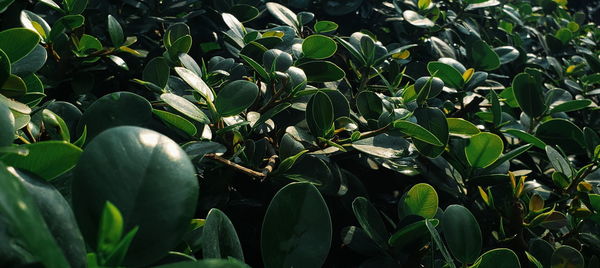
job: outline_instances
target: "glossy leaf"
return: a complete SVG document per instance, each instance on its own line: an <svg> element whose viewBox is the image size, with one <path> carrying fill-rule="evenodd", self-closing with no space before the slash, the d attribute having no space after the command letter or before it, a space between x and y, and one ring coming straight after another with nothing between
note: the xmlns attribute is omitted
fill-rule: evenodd
<svg viewBox="0 0 600 268"><path fill-rule="evenodd" d="M242 249L235 228L227 216L221 211L215 208L210 210L208 214L202 232L202 238L203 240L202 247L203 258L225 258L232 257L242 261L244 260Z"/></svg>
<svg viewBox="0 0 600 268"><path fill-rule="evenodd" d="M174 141L156 132L138 127L124 126L110 129L95 137L88 145L78 165L74 170L74 178L72 187L74 211L83 234L89 244L95 244L99 220L106 201L110 201L122 212L125 233L138 225L139 229L133 240L123 263L129 265L145 265L157 260L168 253L172 248L179 244L194 213L198 196L198 184L194 168L186 154Z"/></svg>
<svg viewBox="0 0 600 268"><path fill-rule="evenodd" d="M337 48L337 44L330 38L323 35L311 35L304 40L302 44L302 50L305 57L315 59L323 59L327 58L331 56L336 52Z"/></svg>
<svg viewBox="0 0 600 268"><path fill-rule="evenodd" d="M332 227L328 208L323 198L315 187L309 183L291 183L277 192L270 203L263 221L261 236L261 251L265 267L319 267L323 264L331 246Z"/></svg>
<svg viewBox="0 0 600 268"><path fill-rule="evenodd" d="M346 74L342 69L333 63L328 61L313 61L305 63L296 66L301 69L305 72L308 82L323 82L336 81L344 78Z"/></svg>
<svg viewBox="0 0 600 268"><path fill-rule="evenodd" d="M209 123L210 120L202 110L186 99L177 95L170 93L165 93L160 96L161 99L174 109L178 111L192 119L201 123Z"/></svg>
<svg viewBox="0 0 600 268"><path fill-rule="evenodd" d="M13 28L0 32L0 48L8 57L11 62L16 62L31 52L36 46L40 41L40 36L35 32L25 28ZM17 42L13 41L15 40L20 40Z"/></svg>
<svg viewBox="0 0 600 268"><path fill-rule="evenodd" d="M513 91L517 102L524 113L531 117L536 117L541 115L546 111L546 107L543 101L543 96L540 85L535 81L533 77L526 73L521 73L516 76L513 80L512 85Z"/></svg>
<svg viewBox="0 0 600 268"><path fill-rule="evenodd" d="M382 218L377 210L366 198L362 197L358 197L353 201L352 206L354 214L363 229L372 240L379 245L383 249L387 248L387 241L390 235L386 228Z"/></svg>
<svg viewBox="0 0 600 268"><path fill-rule="evenodd" d="M11 154L0 157L0 159L6 164L11 166L29 171L37 175L46 180L51 180L68 171L74 167L78 163L82 150L72 144L60 141L46 141L30 144L26 144L19 146L29 151L28 155L23 155Z"/></svg>
<svg viewBox="0 0 600 268"><path fill-rule="evenodd" d="M0 211L5 219L7 219L9 225L13 230L14 234L24 242L24 246L38 258L41 263L50 268L69 267L68 263L44 221L44 219L36 204L36 200L30 195L19 179L15 175L16 171L12 168L7 168L5 164L0 161Z"/></svg>
<svg viewBox="0 0 600 268"><path fill-rule="evenodd" d="M438 207L438 197L437 193L434 188L430 185L425 183L420 183L415 185L408 191L403 195L398 205L398 213L401 218L410 215L417 215L422 217L426 219L430 219L434 217L437 211Z"/></svg>
<svg viewBox="0 0 600 268"><path fill-rule="evenodd" d="M453 256L462 263L469 264L474 263L478 257L480 253L482 245L482 237L479 225L472 213L466 208L460 205L449 205L446 209L441 220L443 232L447 244Z"/></svg>
<svg viewBox="0 0 600 268"><path fill-rule="evenodd" d="M224 117L236 115L242 112L252 105L258 96L259 90L256 84L251 82L241 80L243 81L235 81L228 84L221 88L217 95L215 103L216 108L220 115Z"/></svg>
<svg viewBox="0 0 600 268"><path fill-rule="evenodd" d="M478 134L471 137L468 144L465 148L465 154L467 159L469 163L472 167L480 168L484 168L490 165L499 158L503 151L504 147L503 141L497 135L490 133L485 132Z"/></svg>

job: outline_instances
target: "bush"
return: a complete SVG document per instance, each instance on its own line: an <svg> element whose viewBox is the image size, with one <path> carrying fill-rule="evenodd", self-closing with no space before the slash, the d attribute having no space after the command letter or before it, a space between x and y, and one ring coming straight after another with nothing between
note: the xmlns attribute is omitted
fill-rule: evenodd
<svg viewBox="0 0 600 268"><path fill-rule="evenodd" d="M0 267L42 266L58 267L422 267L599 267L600 243L600 123L597 104L600 91L600 28L597 24L599 1L531 0L376 1L372 0L294 0L266 3L260 0L110 1L95 0L35 1L1 1L0 7Z"/></svg>

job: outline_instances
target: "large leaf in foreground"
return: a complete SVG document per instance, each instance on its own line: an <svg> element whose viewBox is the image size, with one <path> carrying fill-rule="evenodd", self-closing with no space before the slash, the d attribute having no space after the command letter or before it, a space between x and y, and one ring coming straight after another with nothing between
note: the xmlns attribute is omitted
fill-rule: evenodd
<svg viewBox="0 0 600 268"><path fill-rule="evenodd" d="M8 168L0 161L0 212L7 221L13 232L17 236L23 241L24 245L45 267L54 268L59 268L68 267L68 263L59 248L55 240L49 231L40 212L35 203L35 201L21 182L14 174L14 169Z"/></svg>
<svg viewBox="0 0 600 268"><path fill-rule="evenodd" d="M113 203L122 212L126 232L139 225L139 229L133 240L125 260L125 264L138 266L147 265L161 258L177 245L185 232L194 213L198 196L198 184L194 168L185 152L173 141L167 137L151 130L129 126L122 126L107 130L96 137L88 144L80 162L75 169L72 189L74 210L83 234L90 245L95 245L98 232L98 223L106 201Z"/></svg>

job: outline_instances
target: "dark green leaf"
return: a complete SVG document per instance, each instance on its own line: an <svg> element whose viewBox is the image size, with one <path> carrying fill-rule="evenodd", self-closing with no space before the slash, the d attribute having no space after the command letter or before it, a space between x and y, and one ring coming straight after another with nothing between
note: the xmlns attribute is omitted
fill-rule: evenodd
<svg viewBox="0 0 600 268"><path fill-rule="evenodd" d="M305 63L296 66L304 71L307 77L308 81L313 82L323 82L336 81L344 78L346 74L342 69L333 63L328 61L313 61Z"/></svg>
<svg viewBox="0 0 600 268"><path fill-rule="evenodd" d="M363 229L371 239L377 243L382 249L387 249L387 240L389 239L390 235L386 228L382 218L377 210L366 198L362 197L357 197L352 204L353 211L356 218Z"/></svg>
<svg viewBox="0 0 600 268"><path fill-rule="evenodd" d="M72 189L74 210L83 234L88 244L95 245L98 229L98 223L106 201L110 200L122 213L126 232L138 225L139 230L134 238L123 264L140 266L149 264L165 255L180 242L194 213L198 196L198 184L193 165L179 145L165 136L151 130L129 126L121 126L106 131L97 136L88 144L80 162L75 169Z"/></svg>
<svg viewBox="0 0 600 268"><path fill-rule="evenodd" d="M37 33L25 28L12 28L7 30L0 32L0 49L7 55L9 59L12 63L16 62L31 52L36 46L40 41L40 37ZM20 40L16 43L15 40Z"/></svg>
<svg viewBox="0 0 600 268"><path fill-rule="evenodd" d="M236 115L242 112L251 106L257 98L259 91L258 86L250 81L238 80L230 83L221 88L217 95L215 103L216 108L220 115L224 117Z"/></svg>
<svg viewBox="0 0 600 268"><path fill-rule="evenodd" d="M215 208L209 211L202 232L203 232L202 237L203 241L202 246L202 253L204 258L223 258L233 257L241 261L244 260L242 249L235 229L229 218L221 211Z"/></svg>
<svg viewBox="0 0 600 268"><path fill-rule="evenodd" d="M482 237L479 225L472 213L466 208L460 205L449 205L445 211L441 220L443 232L448 246L454 257L462 263L469 264L475 262L480 253L482 245Z"/></svg>
<svg viewBox="0 0 600 268"><path fill-rule="evenodd" d="M539 84L533 77L526 73L520 73L513 79L512 86L515 97L519 105L525 114L531 117L537 117L543 114L547 108L543 100L543 94L541 88Z"/></svg>
<svg viewBox="0 0 600 268"><path fill-rule="evenodd" d="M265 268L278 267L322 267L331 245L332 227L329 212L325 202L317 189L311 183L291 183L280 190L273 198L267 210L262 227L261 236L261 251Z"/></svg>

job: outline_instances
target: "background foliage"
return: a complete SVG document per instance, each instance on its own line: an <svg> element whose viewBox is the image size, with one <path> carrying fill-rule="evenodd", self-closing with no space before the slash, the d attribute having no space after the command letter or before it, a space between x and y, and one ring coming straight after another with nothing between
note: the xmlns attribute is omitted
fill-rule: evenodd
<svg viewBox="0 0 600 268"><path fill-rule="evenodd" d="M0 267L19 267L305 267L599 267L600 234L600 150L598 96L600 92L600 2L555 0L470 0L418 1L334 0L265 2L260 0L122 0L2 0L0 8Z"/></svg>

